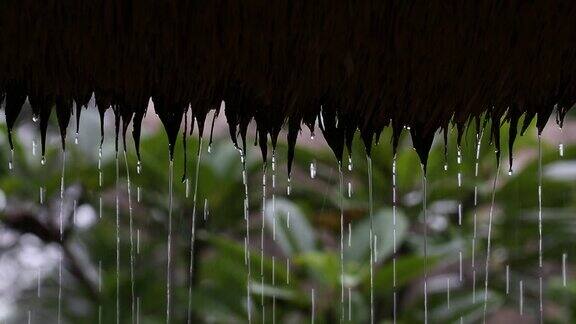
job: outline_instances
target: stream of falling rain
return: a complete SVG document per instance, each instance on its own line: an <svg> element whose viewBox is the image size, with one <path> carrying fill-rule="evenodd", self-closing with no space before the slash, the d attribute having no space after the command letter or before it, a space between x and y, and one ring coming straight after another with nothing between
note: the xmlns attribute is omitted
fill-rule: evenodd
<svg viewBox="0 0 576 324"><path fill-rule="evenodd" d="M120 236L119 229L120 231L119 214L120 214L119 207L119 166L118 151L115 154L115 170L116 174L115 185L115 206L116 228L116 320L117 324L121 323L120 322Z"/></svg>
<svg viewBox="0 0 576 324"><path fill-rule="evenodd" d="M99 219L103 218L102 217L102 177L103 179L102 170L102 145L101 143L98 152L98 179L100 191L99 194Z"/></svg>
<svg viewBox="0 0 576 324"><path fill-rule="evenodd" d="M424 234L424 288L423 286L424 294L424 323L427 324L428 322L428 268L428 237L427 228L428 224L427 207L427 178L424 165L421 166L422 172L423 200L423 208L424 222L423 226Z"/></svg>
<svg viewBox="0 0 576 324"><path fill-rule="evenodd" d="M351 198L353 193L353 187L352 180L349 179L349 180L347 184L347 188L348 198ZM353 171L353 166L352 159L351 155L349 155L348 160L348 171L351 172Z"/></svg>
<svg viewBox="0 0 576 324"><path fill-rule="evenodd" d="M262 211L261 209L262 217L261 223L260 244L260 268L261 290L261 300L262 318L262 322L265 322L266 317L265 314L264 291L264 281L265 277L264 272L264 238L266 203L266 184L267 164L264 160L262 168Z"/></svg>
<svg viewBox="0 0 576 324"><path fill-rule="evenodd" d="M344 196L343 189L343 179L342 164L339 160L338 164L339 180L339 188L340 218L340 253L341 273L340 277L341 285L341 322L345 321L344 320L344 217L343 194Z"/></svg>
<svg viewBox="0 0 576 324"><path fill-rule="evenodd" d="M370 227L369 231L370 253L370 322L374 324L374 274L375 246L374 240L373 225L373 188L372 177L373 179L372 163L371 156L367 155L368 182L369 200L369 209Z"/></svg>
<svg viewBox="0 0 576 324"><path fill-rule="evenodd" d="M538 273L539 285L539 309L540 323L543 323L543 253L542 214L542 144L541 135L542 134L538 133L538 228L539 256L538 263L539 269Z"/></svg>
<svg viewBox="0 0 576 324"><path fill-rule="evenodd" d="M462 150L459 144L457 147L457 177L458 191L460 192L462 189L462 182L463 184L462 175ZM459 280L461 284L463 280L463 266L462 268L463 258L462 248L459 244L458 258L459 256ZM462 223L463 209L462 202L463 201L459 200L457 209L458 215L458 224L459 228L461 234L462 232Z"/></svg>
<svg viewBox="0 0 576 324"><path fill-rule="evenodd" d="M498 159L496 174L493 182L491 202L489 212L488 230L487 239L487 245L485 265L484 295L483 316L483 322L486 323L487 310L488 296L489 268L491 244L491 237L493 217L494 207L495 202L496 188L500 172L500 162Z"/></svg>
<svg viewBox="0 0 576 324"><path fill-rule="evenodd" d="M560 143L558 145L559 152L559 156L562 157L564 156L564 151L563 134L563 128L561 127L559 127L560 133Z"/></svg>
<svg viewBox="0 0 576 324"><path fill-rule="evenodd" d="M62 168L60 182L60 200L59 221L60 243L64 246L64 228L63 223L64 193L65 178L66 160L66 152L67 151L63 150L62 157ZM59 262L58 285L58 323L61 323L61 315L62 293L62 265L64 256L61 253Z"/></svg>
<svg viewBox="0 0 576 324"><path fill-rule="evenodd" d="M393 157L392 168L392 196L393 230L393 247L392 264L393 276L392 281L393 289L393 323L396 323L397 296L396 277L396 260L397 256L396 231L396 193L397 195L396 188L396 153Z"/></svg>
<svg viewBox="0 0 576 324"><path fill-rule="evenodd" d="M129 210L129 228L130 250L130 274L131 296L131 309L132 323L136 322L135 321L135 295L134 272L134 259L135 261L134 252L133 227L133 213L131 195L131 184L130 177L129 164L127 156L126 149L124 149L123 152L125 163L126 172L127 190L127 194Z"/></svg>
<svg viewBox="0 0 576 324"><path fill-rule="evenodd" d="M171 268L172 258L171 254L172 236L172 221L173 199L173 181L174 165L173 160L174 159L170 158L169 165L169 196L168 225L167 248L167 259L166 282L166 323L170 323L171 317L171 281L172 277Z"/></svg>
<svg viewBox="0 0 576 324"><path fill-rule="evenodd" d="M250 288L251 272L250 249L249 250L250 236L249 202L248 189L247 175L246 166L246 154L243 150L239 149L241 159L242 169L242 179L244 187L245 194L243 206L244 206L244 217L246 225L245 248L245 262L247 267L246 288L246 294L247 298L246 302L247 308L248 322L251 323L252 321L251 306L251 297Z"/></svg>
<svg viewBox="0 0 576 324"><path fill-rule="evenodd" d="M142 164L140 160L138 160L137 163L137 174L139 175L141 174ZM141 189L139 185L137 187L137 202L139 203L141 199Z"/></svg>
<svg viewBox="0 0 576 324"><path fill-rule="evenodd" d="M195 228L197 205L198 183L200 165L202 154L203 140L201 135L199 141L199 146L197 154L196 166L194 178L194 184L192 220L191 228L190 249L190 255L188 279L188 294L187 317L187 323L190 324L192 323L192 291L193 281L194 259L195 235Z"/></svg>
<svg viewBox="0 0 576 324"><path fill-rule="evenodd" d="M60 238L61 242L63 240L64 228L64 214L63 216L64 200L65 173L66 165L66 152L64 149L62 156L62 167L60 181L60 200L59 221L59 228Z"/></svg>
<svg viewBox="0 0 576 324"><path fill-rule="evenodd" d="M473 225L473 232L471 252L471 258L472 280L472 298L474 304L476 301L476 259L475 261L476 253L477 229L477 217L478 195L478 183L479 163L481 144L482 139L483 135L483 129L480 134L476 133L476 145L475 168L474 174L475 180L474 188Z"/></svg>

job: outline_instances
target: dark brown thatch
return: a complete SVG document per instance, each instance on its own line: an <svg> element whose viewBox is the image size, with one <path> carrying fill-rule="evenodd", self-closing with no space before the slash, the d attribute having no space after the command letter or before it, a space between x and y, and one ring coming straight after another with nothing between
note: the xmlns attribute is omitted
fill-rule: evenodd
<svg viewBox="0 0 576 324"><path fill-rule="evenodd" d="M312 126L317 116L322 115L322 129L337 158L341 159L344 146L358 129L369 150L373 140L386 125L394 128L393 149L404 126L410 126L414 144L422 160L426 160L433 134L453 121L461 132L469 122L485 116L493 120L492 135L498 145L500 121L510 121L512 140L522 114L528 122L535 117L540 131L556 105L561 118L576 99L576 2L543 0L477 1L446 0L442 1L378 0L371 1L215 0L210 1L104 0L5 0L0 2L0 93L6 96L6 116L9 129L13 127L23 103L28 98L44 132L50 112L55 106L63 130L75 102L77 113L94 92L100 113L112 107L117 116L117 127L125 132L130 120L134 121L134 135L137 144L141 122L150 97L167 132L172 151L184 113L190 109L195 121L203 128L207 112L224 99L233 142L238 132L245 146L247 124L255 118L261 139L271 138L274 145L282 125L287 124L289 144L293 145L302 123Z"/></svg>

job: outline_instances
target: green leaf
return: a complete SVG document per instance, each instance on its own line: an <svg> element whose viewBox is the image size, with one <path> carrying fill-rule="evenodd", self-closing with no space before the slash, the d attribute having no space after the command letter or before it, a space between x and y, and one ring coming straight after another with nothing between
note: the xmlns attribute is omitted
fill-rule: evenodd
<svg viewBox="0 0 576 324"><path fill-rule="evenodd" d="M393 253L394 245L394 233L393 235L394 224L393 209L385 208L375 212L373 219L373 233L375 237L375 242L377 257L377 261L387 259ZM370 220L368 216L355 225L352 230L351 242L351 246L346 248L345 255L345 260L352 260L361 263L368 263L370 254ZM406 235L408 227L408 221L402 212L397 209L396 214L396 245L400 246Z"/></svg>
<svg viewBox="0 0 576 324"><path fill-rule="evenodd" d="M268 200L266 204L266 226L271 235L275 236L276 242L285 254L290 256L296 253L303 253L315 250L315 235L313 229L305 216L297 205L288 200L275 198L276 201Z"/></svg>

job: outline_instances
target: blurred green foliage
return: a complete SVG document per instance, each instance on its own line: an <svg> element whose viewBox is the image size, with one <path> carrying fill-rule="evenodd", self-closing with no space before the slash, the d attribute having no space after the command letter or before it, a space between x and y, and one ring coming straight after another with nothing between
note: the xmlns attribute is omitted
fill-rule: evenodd
<svg viewBox="0 0 576 324"><path fill-rule="evenodd" d="M272 170L268 159L264 237L262 231L262 160L258 151L251 147L247 160L250 225L249 258L245 251L246 224L243 217L243 190L240 157L227 138L217 138L209 155L205 139L200 165L196 209L196 248L192 295L193 317L196 322L223 323L247 322L246 286L250 291L252 321L300 323L311 319L311 292L314 288L316 322L325 323L341 319L340 198L343 194L345 318L357 323L368 322L370 313L370 260L367 163L359 138L353 142L353 170L349 172L344 161L344 187L339 187L337 163L325 144L318 150L318 139L297 147L291 197L286 197L286 143L280 142L276 153L275 196L272 202ZM430 156L427 178L428 224L424 224L422 205L422 173L416 153L411 149L409 136L403 135L397 159L397 205L395 226L392 215L392 159L388 129L373 152L374 234L377 238L373 285L377 322L393 322L393 292L397 293L396 313L399 324L423 321L424 227L428 228L429 321L440 324L454 321L475 322L482 319L485 256L488 214L496 168L495 155L487 134L482 137L478 173L475 178L476 133L472 127L466 133L461 147L463 164L457 165L455 131L449 132L448 168L445 172L442 136L438 136ZM88 258L79 261L91 281L97 280L98 264L102 267L102 290L95 299L66 262L61 315L66 323L97 322L100 313L102 324L116 321L116 252L115 202L118 195L120 212L120 323L132 322L130 263L130 224L126 178L130 172L133 215L132 247L135 255L134 283L141 323L161 323L165 321L166 248L168 204L168 154L165 134L160 131L142 139L142 174L136 174L136 154L129 148L127 171L123 154L118 154L119 177L117 186L113 138L106 138L102 163L103 185L98 184L97 146L80 141L66 152L65 185L82 187L77 205L90 205L98 215L100 196L103 201L102 217L86 230L71 226L71 237L66 244L85 251ZM518 282L523 279L525 316L536 316L538 305L537 139L533 128L516 142L515 153L521 163L511 176L507 174L507 151L503 149L496 199L492 238L488 310L493 317L504 309L518 309ZM576 283L570 275L566 288L562 286L561 267L562 253L569 255L567 268L572 270L576 229L573 217L576 189L574 182L543 177L545 313L548 322L571 322L576 316L573 305L576 295ZM58 213L62 153L58 146L48 147L46 167L30 154L29 145L17 139L13 172L0 167L0 185L8 200L2 218L18 207L54 218ZM187 142L190 195L186 198L186 187L180 180L183 173L183 150L178 146L175 162L173 221L173 322L186 321L191 223L193 211L193 183L199 140L190 137ZM47 293L37 299L34 285L18 297L12 318L24 320L28 308L49 319L57 318L57 267L43 282ZM545 168L559 160L555 144L544 142L542 160ZM476 270L476 297L472 297L472 238L476 227L478 238L475 251ZM41 206L37 198L40 186L46 187L48 201ZM563 160L575 162L576 149L568 145ZM393 283L394 227L396 231L396 289ZM463 202L463 224L458 224L457 202ZM505 267L510 267L510 292L506 293ZM459 252L463 253L463 281L459 279ZM309 164L316 162L317 176L310 180ZM450 307L447 306L447 280L451 280ZM350 199L345 190L349 180L354 188ZM478 185L478 206L474 208L474 187ZM251 276L247 282L246 259L251 263ZM462 188L457 187L457 171L462 172ZM139 232L139 253L135 253L136 233ZM5 148L0 159L7 162L9 155ZM141 191L140 203L135 200L138 186ZM501 143L507 143L505 125ZM261 259L261 238L265 244ZM348 242L348 222L352 231Z"/></svg>

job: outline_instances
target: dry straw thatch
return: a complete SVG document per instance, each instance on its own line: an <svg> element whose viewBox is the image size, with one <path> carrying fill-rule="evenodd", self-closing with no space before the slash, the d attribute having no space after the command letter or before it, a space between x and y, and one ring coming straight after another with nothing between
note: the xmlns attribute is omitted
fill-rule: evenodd
<svg viewBox="0 0 576 324"><path fill-rule="evenodd" d="M461 133L471 120L481 125L483 117L493 120L492 137L499 146L499 123L509 121L513 142L521 115L529 122L535 117L541 131L556 106L561 121L568 108L576 101L576 2L547 0L477 1L447 0L439 1L391 0L358 1L230 0L193 1L177 0L2 0L0 4L0 94L6 97L6 116L8 127L12 129L26 97L40 119L41 131L45 133L50 112L54 106L63 133L75 106L78 114L94 93L100 113L111 107L117 117L117 129L125 131L132 120L137 146L141 123L150 97L166 129L172 150L185 112L189 109L201 129L208 111L224 100L233 141L238 133L245 146L247 124L255 118L264 155L268 136L275 145L281 126L288 124L288 141L293 146L302 123L312 127L318 115L322 115L322 130L338 159L358 129L369 151L372 143L385 126L392 126L394 149L403 126L410 126L414 145L425 162L434 132L454 122Z"/></svg>

